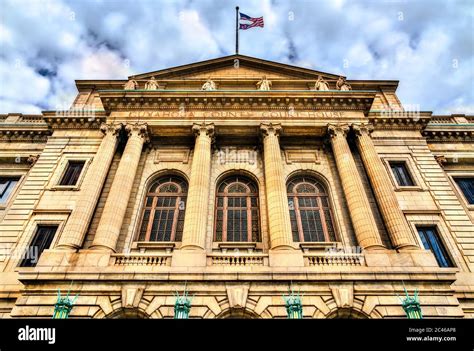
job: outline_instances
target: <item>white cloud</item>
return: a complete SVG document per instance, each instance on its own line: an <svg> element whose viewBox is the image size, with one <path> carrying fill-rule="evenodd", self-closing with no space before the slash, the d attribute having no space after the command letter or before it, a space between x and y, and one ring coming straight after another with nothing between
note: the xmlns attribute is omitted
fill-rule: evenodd
<svg viewBox="0 0 474 351"><path fill-rule="evenodd" d="M123 1L71 0L25 0L21 2L13 0L3 0L0 6L4 13L0 27L0 112L29 112L71 103L76 92L74 79L118 79L126 76L234 53L235 21L235 2L228 0ZM432 110L436 113L461 112L465 108L472 112L474 97L473 55L474 41L469 29L473 20L473 8L462 3L434 0L428 5L424 2L306 1L239 0L240 11L252 16L264 16L265 27L240 32L240 52L246 55L299 65L335 74L344 74L350 79L400 79L399 95L403 103L415 103L421 105L421 110Z"/></svg>
<svg viewBox="0 0 474 351"><path fill-rule="evenodd" d="M76 79L122 79L127 77L130 73L129 67L127 67L127 61L119 57L117 53L113 52L102 47L94 51L89 51L83 55L66 63L59 65L58 73L62 80L73 81Z"/></svg>
<svg viewBox="0 0 474 351"><path fill-rule="evenodd" d="M31 104L26 103L22 101L17 101L14 99L6 99L0 98L0 110L5 112L6 113L10 112L10 113L21 111L21 113L28 114L37 114L41 113L41 109L37 105Z"/></svg>
<svg viewBox="0 0 474 351"><path fill-rule="evenodd" d="M47 96L50 86L50 81L46 78L36 73L31 67L23 65L19 62L8 62L4 60L0 60L0 75L2 83L0 86L0 98L7 100L20 101L33 104L41 104ZM9 112L17 112L16 110Z"/></svg>

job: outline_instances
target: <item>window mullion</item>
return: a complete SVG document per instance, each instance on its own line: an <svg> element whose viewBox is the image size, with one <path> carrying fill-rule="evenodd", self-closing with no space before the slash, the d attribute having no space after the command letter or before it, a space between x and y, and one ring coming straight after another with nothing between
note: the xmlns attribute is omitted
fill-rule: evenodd
<svg viewBox="0 0 474 351"><path fill-rule="evenodd" d="M228 208L228 196L226 193L223 198L223 220L222 237L222 241L225 242L227 241L227 222L228 218L227 214Z"/></svg>
<svg viewBox="0 0 474 351"><path fill-rule="evenodd" d="M326 242L330 242L332 240L330 240L328 231L326 221L324 210L322 204L321 196L317 196L317 203L319 208L320 218L323 230L323 234Z"/></svg>
<svg viewBox="0 0 474 351"><path fill-rule="evenodd" d="M149 241L150 239L152 226L154 219L155 214L156 204L158 197L156 196L153 197L152 205L150 211L150 213L149 220L145 237L145 241Z"/></svg>
<svg viewBox="0 0 474 351"><path fill-rule="evenodd" d="M299 205L298 199L299 200L298 196L295 195L293 201L294 201L295 211L297 222L298 230L300 241L300 242L304 242L304 234L301 216Z"/></svg>
<svg viewBox="0 0 474 351"><path fill-rule="evenodd" d="M252 213L251 196L247 196L246 198L247 208L247 241L250 242L252 241Z"/></svg>
<svg viewBox="0 0 474 351"><path fill-rule="evenodd" d="M179 208L180 200L180 196L177 196L176 199L174 216L173 217L172 229L171 230L170 240L172 243L175 239L175 236L177 225L179 214Z"/></svg>

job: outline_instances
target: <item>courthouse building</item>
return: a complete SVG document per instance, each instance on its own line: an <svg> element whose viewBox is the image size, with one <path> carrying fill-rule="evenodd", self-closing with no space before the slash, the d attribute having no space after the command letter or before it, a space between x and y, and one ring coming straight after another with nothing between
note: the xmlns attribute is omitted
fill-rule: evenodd
<svg viewBox="0 0 474 351"><path fill-rule="evenodd" d="M40 115L0 114L0 315L5 318L51 318L59 289L78 296L69 318L173 318L176 293L192 296L190 318L287 318L284 297L290 290L301 297L304 318L406 318L400 298L417 290L424 318L474 318L474 115L437 115L414 108L404 109L396 94L398 80L352 80L336 75L240 55L234 55L114 80L77 80L78 94L70 110L44 111Z"/></svg>

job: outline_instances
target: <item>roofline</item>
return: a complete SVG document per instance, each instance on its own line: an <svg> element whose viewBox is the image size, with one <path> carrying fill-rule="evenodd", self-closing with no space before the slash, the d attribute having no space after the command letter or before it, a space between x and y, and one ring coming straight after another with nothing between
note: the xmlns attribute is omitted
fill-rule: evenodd
<svg viewBox="0 0 474 351"><path fill-rule="evenodd" d="M83 90L92 89L101 90L100 87L105 85L108 86L113 85L122 86L128 81L123 79L119 79L115 80L75 80L75 85L79 91ZM400 81L396 80L367 80L348 80L346 81L352 85L366 84L366 85L382 87L390 87L394 89L395 92L398 87ZM314 80L308 79L308 83L310 82L314 82ZM205 80L203 79L192 79L197 81L200 80ZM161 81L168 81L168 79L160 80ZM170 78L169 81L173 81ZM216 81L220 81L217 78Z"/></svg>
<svg viewBox="0 0 474 351"><path fill-rule="evenodd" d="M257 63L263 63L280 66L282 68L284 68L298 71L302 73L311 74L323 74L334 77L339 77L340 75L310 69L287 64L263 59L239 54L235 54L212 59L176 66L160 70L130 76L129 79L139 79L145 76L148 76L152 74L163 74L175 72L191 68L194 66L199 66L213 63L217 63L225 61L232 59L243 59Z"/></svg>
<svg viewBox="0 0 474 351"><path fill-rule="evenodd" d="M341 75L324 72L311 69L263 59L237 54L230 55L221 57L172 67L140 74L130 76L126 79L110 80L75 80L76 87L80 90L80 88L89 88L98 85L107 85L124 84L130 79L142 79L154 75L164 75L170 73L182 71L196 67L208 65L215 63L219 63L234 59L241 59L256 63L263 64L272 65L282 69L291 70L301 74L316 75L324 75L336 79ZM399 80L352 80L348 79L347 81L351 83L366 83L378 85L385 85L394 87L396 89L399 84Z"/></svg>

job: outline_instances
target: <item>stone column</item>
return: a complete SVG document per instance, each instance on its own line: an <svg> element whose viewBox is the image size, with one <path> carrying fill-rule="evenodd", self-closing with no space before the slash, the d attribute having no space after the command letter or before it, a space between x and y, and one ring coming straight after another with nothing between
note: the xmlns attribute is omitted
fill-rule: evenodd
<svg viewBox="0 0 474 351"><path fill-rule="evenodd" d="M388 174L376 150L371 137L372 126L363 124L352 126L357 137L357 145L373 189L378 204L388 232L394 247L398 249L403 248L409 248L414 249L418 248L404 215L400 208Z"/></svg>
<svg viewBox="0 0 474 351"><path fill-rule="evenodd" d="M81 186L80 194L76 202L75 207L65 226L56 248L61 250L74 250L81 247L91 220L111 164L116 149L118 132L122 128L122 124L102 124L101 130L105 135L90 166L89 167Z"/></svg>
<svg viewBox="0 0 474 351"><path fill-rule="evenodd" d="M148 141L147 124L143 123L137 123L133 124L127 124L125 128L128 134L128 140L110 189L98 227L92 244L90 249L99 249L115 252L116 246L125 214L139 162L144 143Z"/></svg>
<svg viewBox="0 0 474 351"><path fill-rule="evenodd" d="M280 148L278 136L282 128L280 124L262 123L260 127L263 139L264 155L264 169L268 218L271 249L294 249L292 235L287 195Z"/></svg>
<svg viewBox="0 0 474 351"><path fill-rule="evenodd" d="M359 245L365 249L380 249L384 248L375 220L371 211L369 202L365 192L354 160L346 138L350 126L344 125L328 125L328 131L337 167L348 206L350 215L354 229Z"/></svg>
<svg viewBox="0 0 474 351"><path fill-rule="evenodd" d="M201 123L203 124L193 124L192 130L196 137L193 157L191 171L191 175L188 194L183 232L183 236L181 249L204 249L205 245L208 219L211 161L211 146L214 135L214 124Z"/></svg>

